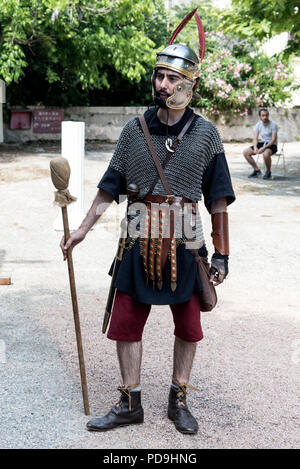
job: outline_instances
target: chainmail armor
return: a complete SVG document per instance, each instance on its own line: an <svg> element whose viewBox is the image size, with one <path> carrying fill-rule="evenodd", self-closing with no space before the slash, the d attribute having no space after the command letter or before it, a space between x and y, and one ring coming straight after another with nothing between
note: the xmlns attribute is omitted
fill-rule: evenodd
<svg viewBox="0 0 300 469"><path fill-rule="evenodd" d="M216 154L224 152L223 146L218 131L214 125L201 116L197 115L195 124L187 131L167 165L164 172L174 195L183 196L197 202L202 199L202 178L205 170ZM122 131L109 166L122 174L126 179L127 184L136 183L140 189L139 198L143 198L148 193L153 182L157 176L157 170L148 147L146 140L137 118L132 118L125 126ZM160 135L151 135L152 140L159 159L162 164L167 154L167 150L165 146L166 136ZM198 247L202 246L204 242L203 228L199 212L197 209L195 231ZM165 190L160 178L151 193L165 196ZM173 141L177 138L172 136Z"/></svg>

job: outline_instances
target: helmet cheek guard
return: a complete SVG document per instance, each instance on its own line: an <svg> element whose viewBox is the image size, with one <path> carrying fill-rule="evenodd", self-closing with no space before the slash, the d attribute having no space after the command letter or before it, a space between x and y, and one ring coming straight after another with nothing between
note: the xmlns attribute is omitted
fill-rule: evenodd
<svg viewBox="0 0 300 469"><path fill-rule="evenodd" d="M180 81L175 85L173 94L166 99L166 105L167 107L175 110L179 110L183 109L188 106L192 98L193 94L193 81L187 78Z"/></svg>

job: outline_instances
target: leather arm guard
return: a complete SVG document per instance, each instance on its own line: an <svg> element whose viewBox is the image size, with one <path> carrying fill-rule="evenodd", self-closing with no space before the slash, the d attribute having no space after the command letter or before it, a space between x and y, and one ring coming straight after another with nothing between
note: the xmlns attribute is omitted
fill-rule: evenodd
<svg viewBox="0 0 300 469"><path fill-rule="evenodd" d="M211 234L213 242L214 247L217 252L223 255L229 255L229 240L228 217L228 212L218 212L211 215L212 223L212 232Z"/></svg>

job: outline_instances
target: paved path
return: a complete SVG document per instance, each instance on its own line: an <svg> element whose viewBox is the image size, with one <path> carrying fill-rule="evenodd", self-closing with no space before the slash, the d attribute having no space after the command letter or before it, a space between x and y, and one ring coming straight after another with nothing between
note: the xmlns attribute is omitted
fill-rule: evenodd
<svg viewBox="0 0 300 469"><path fill-rule="evenodd" d="M12 286L0 286L0 383L1 409L0 448L298 448L300 339L299 324L299 255L298 251L300 228L300 143L290 143L286 147L288 168L287 179L278 170L276 180L248 180L249 168L240 156L243 144L225 145L237 197L237 202L230 207L231 239L230 278L218 288L219 302L215 311L201 315L205 337L199 345L190 383L201 389L199 393L190 391L188 397L190 405L199 422L199 434L192 436L179 434L166 416L166 404L171 373L173 329L168 307L154 307L145 331L142 384L145 422L142 426L118 429L104 434L90 433L85 430L86 417L83 412L74 330L66 264L62 263L58 246L61 235L52 229L52 224L60 210L52 205L53 189L49 176L49 160L58 153L55 147L17 149L0 146L0 189L1 193L0 246L0 274L12 274ZM114 343L102 336L101 327L109 281L107 274L116 246L118 222L123 211L114 204L80 247L73 251L92 416L99 416L108 410L118 399L116 388L120 382ZM86 154L85 177L85 205L87 209L94 197L96 184L105 170L112 149L103 147L100 152L92 147ZM208 241L210 225L208 214L203 213Z"/></svg>

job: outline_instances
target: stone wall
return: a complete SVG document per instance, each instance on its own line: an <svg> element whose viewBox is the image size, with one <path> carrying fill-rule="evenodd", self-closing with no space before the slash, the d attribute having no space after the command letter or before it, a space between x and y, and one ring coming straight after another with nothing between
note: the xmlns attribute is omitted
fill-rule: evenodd
<svg viewBox="0 0 300 469"><path fill-rule="evenodd" d="M104 141L113 143L116 142L125 123L130 119L145 112L146 107L72 107L64 109L65 115L65 120L82 121L86 123L86 139ZM237 141L242 142L252 139L252 128L258 120L257 110L252 110L251 114L245 117L234 117L228 113L220 114L216 120L214 116L207 117L214 122L219 130L224 142L228 142ZM269 117L279 125L279 137L284 136L286 141L297 141L300 137L300 108L284 109L271 108ZM33 122L30 129L26 130L11 130L6 122L4 125L4 141L7 143L15 143L42 140L60 140L61 134L37 133L33 133ZM29 110L40 109L42 107L31 106L27 106ZM200 114L202 109L196 108L195 112Z"/></svg>
<svg viewBox="0 0 300 469"><path fill-rule="evenodd" d="M241 142L251 139L252 141L253 131L253 126L259 121L258 113L258 109L252 109L251 114L244 117L233 117L227 114L220 114L219 120L215 121L216 124L224 142L232 142L236 141ZM300 108L295 108L290 109L278 108L269 108L270 115L270 119L276 122L279 128L278 135L279 140L290 141L295 141L300 139Z"/></svg>

